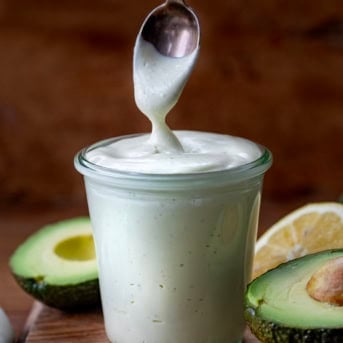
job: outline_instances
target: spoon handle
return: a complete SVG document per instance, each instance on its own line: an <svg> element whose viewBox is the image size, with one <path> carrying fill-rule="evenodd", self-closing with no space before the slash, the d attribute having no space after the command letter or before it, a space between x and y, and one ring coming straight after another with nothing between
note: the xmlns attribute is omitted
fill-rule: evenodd
<svg viewBox="0 0 343 343"><path fill-rule="evenodd" d="M167 4L174 3L178 3L183 5L186 6L186 4L184 0L167 0L166 3Z"/></svg>

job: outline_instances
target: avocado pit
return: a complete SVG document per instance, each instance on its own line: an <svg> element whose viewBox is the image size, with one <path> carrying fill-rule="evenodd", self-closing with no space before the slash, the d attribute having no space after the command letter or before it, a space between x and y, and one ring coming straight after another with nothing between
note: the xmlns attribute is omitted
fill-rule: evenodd
<svg viewBox="0 0 343 343"><path fill-rule="evenodd" d="M340 257L329 260L314 273L311 278L308 282L306 288L308 294L314 299L318 301L327 303L338 306L343 306L343 257Z"/></svg>
<svg viewBox="0 0 343 343"><path fill-rule="evenodd" d="M92 260L96 258L94 244L92 235L77 235L79 236L74 236L61 241L55 246L54 252L60 257L67 260L78 261L85 261Z"/></svg>

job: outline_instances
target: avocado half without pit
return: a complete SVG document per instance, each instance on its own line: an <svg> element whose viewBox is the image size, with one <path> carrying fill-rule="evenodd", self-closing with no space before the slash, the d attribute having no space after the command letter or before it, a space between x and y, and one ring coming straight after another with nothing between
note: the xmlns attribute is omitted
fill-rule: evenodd
<svg viewBox="0 0 343 343"><path fill-rule="evenodd" d="M252 332L263 342L283 343L289 342L328 343L343 342L343 249L320 252L302 257L283 264L274 269L269 271L252 281L248 286L245 298L245 317Z"/></svg>
<svg viewBox="0 0 343 343"><path fill-rule="evenodd" d="M49 306L65 310L76 311L82 309L96 306L100 304L100 297L96 259L91 227L89 218L84 217L66 220L46 226L32 235L22 244L16 250L10 259L10 268L18 284L28 293L38 300Z"/></svg>

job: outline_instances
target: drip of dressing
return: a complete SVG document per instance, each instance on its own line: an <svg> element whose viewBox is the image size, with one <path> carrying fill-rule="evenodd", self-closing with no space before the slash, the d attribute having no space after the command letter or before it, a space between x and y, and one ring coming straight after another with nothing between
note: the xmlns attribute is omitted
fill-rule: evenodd
<svg viewBox="0 0 343 343"><path fill-rule="evenodd" d="M160 54L152 44L146 41L139 34L134 49L133 73L134 81L134 92L136 104L140 111L148 117L152 125L152 130L149 142L158 153L183 152L183 147L175 135L168 127L165 120L168 112L172 109L178 100L195 64L198 55L199 47L190 54L184 57L177 58L167 57Z"/></svg>
<svg viewBox="0 0 343 343"><path fill-rule="evenodd" d="M139 33L134 50L133 72L135 101L138 108L148 117L152 124L152 133L118 140L113 143L91 150L86 154L89 161L104 167L126 172L173 174L216 171L228 169L254 161L261 156L261 149L254 143L242 138L205 132L187 131L171 131L165 121L168 113L177 102L194 66L198 55L199 47L186 57L174 58L161 55L152 44L144 40Z"/></svg>

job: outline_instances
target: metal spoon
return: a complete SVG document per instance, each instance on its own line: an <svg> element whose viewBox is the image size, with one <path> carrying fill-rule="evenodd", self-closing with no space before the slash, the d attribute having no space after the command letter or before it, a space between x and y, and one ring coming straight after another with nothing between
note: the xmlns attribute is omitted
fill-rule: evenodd
<svg viewBox="0 0 343 343"><path fill-rule="evenodd" d="M186 5L183 0L167 0L166 2L153 10L148 16L143 24L141 31L141 36L145 41L149 42L163 55L169 57L184 57L190 54L199 46L200 34L200 26L197 17L190 7Z"/></svg>

